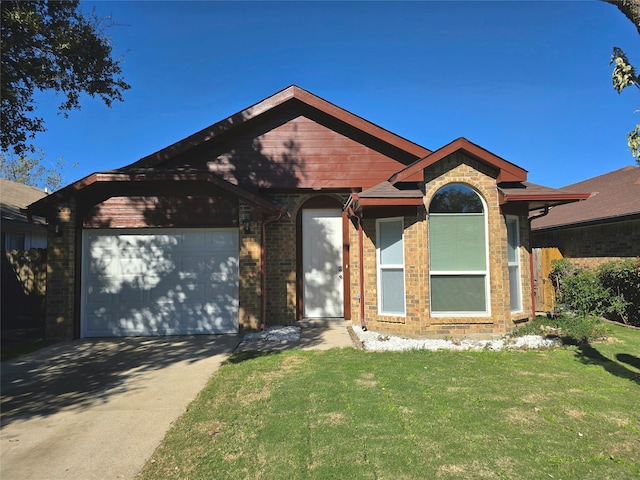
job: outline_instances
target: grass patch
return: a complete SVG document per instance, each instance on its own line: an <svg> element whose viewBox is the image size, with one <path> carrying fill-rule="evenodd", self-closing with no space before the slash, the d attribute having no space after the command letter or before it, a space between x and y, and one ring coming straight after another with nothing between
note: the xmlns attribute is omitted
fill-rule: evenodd
<svg viewBox="0 0 640 480"><path fill-rule="evenodd" d="M30 340L24 340L14 344L1 345L0 353L1 361L8 360L40 349L58 342L56 340L38 339L32 339Z"/></svg>
<svg viewBox="0 0 640 480"><path fill-rule="evenodd" d="M234 356L215 375L169 432L138 478L142 479L299 479L303 478L406 479L521 479L537 478L640 479L640 332L612 326L613 335L608 342L541 351L467 352L370 352L358 350L300 351Z"/></svg>

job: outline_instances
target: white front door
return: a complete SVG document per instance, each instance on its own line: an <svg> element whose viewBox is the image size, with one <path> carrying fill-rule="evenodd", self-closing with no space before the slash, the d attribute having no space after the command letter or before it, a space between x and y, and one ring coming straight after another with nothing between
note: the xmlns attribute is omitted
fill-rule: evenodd
<svg viewBox="0 0 640 480"><path fill-rule="evenodd" d="M304 318L325 318L336 317L340 318L344 316L344 296L342 264L343 258L342 218L340 209L310 209L302 211L302 251L303 287Z"/></svg>

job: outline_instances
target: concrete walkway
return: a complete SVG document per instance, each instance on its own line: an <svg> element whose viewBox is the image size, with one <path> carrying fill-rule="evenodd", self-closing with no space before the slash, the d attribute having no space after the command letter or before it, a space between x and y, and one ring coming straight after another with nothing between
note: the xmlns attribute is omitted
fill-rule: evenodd
<svg viewBox="0 0 640 480"><path fill-rule="evenodd" d="M301 341L287 344L264 342L242 343L239 335L76 340L58 344L1 364L1 387L2 399L0 441L0 478L15 480L77 479L81 480L134 479L162 440L172 422L179 417L219 366L235 351L260 350L281 350L293 348L318 349L353 346L347 327L347 321L301 321Z"/></svg>

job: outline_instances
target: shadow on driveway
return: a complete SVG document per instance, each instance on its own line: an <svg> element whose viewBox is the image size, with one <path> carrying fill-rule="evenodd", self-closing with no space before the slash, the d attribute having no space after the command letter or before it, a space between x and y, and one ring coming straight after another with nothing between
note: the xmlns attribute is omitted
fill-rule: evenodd
<svg viewBox="0 0 640 480"><path fill-rule="evenodd" d="M115 339L86 339L60 343L2 363L1 370L1 423L3 427L17 420L27 420L39 417L45 417L64 409L89 407L104 403L115 395L132 392L137 388L135 379L144 374L182 362L192 363L219 354L231 354L241 340L239 336L196 335L198 336L121 338Z"/></svg>

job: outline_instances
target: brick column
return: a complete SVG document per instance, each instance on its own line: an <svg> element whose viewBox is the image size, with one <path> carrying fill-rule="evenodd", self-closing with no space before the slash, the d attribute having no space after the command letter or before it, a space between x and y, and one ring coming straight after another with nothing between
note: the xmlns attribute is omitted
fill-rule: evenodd
<svg viewBox="0 0 640 480"><path fill-rule="evenodd" d="M46 338L74 339L74 306L75 282L80 280L75 278L76 254L76 200L72 198L67 201L57 205L53 218L49 219L47 274L47 283L45 329Z"/></svg>
<svg viewBox="0 0 640 480"><path fill-rule="evenodd" d="M251 207L240 201L239 208L240 231L239 236L240 249L239 256L239 324L241 329L251 329L256 330L260 328L261 306L261 283L260 248L261 222L253 219ZM248 219L252 219L246 226L249 232L245 232L243 221Z"/></svg>

